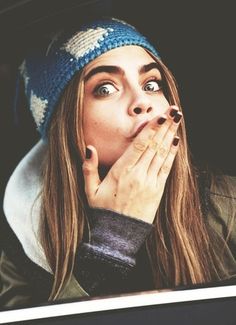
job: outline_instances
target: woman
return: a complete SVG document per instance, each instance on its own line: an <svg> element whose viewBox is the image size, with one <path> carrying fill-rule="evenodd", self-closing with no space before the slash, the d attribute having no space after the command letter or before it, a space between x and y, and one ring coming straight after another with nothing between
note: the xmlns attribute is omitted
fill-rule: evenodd
<svg viewBox="0 0 236 325"><path fill-rule="evenodd" d="M130 25L115 19L106 19L87 24L77 31L58 34L46 48L29 55L21 66L21 73L24 79L26 96L42 139L21 162L13 174L7 186L4 203L4 210L7 221L4 233L11 245L5 245L1 260L2 298L5 306L25 305L53 300L167 288L231 279L236 275L234 220L235 208L234 200L235 181L229 177L209 185L209 178L194 169L189 156L183 117L174 78L162 62L156 49ZM9 232L8 223L13 231Z"/></svg>

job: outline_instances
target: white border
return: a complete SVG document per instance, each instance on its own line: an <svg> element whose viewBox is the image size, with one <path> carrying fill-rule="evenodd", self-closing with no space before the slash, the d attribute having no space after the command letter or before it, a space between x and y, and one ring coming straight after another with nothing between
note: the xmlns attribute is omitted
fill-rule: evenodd
<svg viewBox="0 0 236 325"><path fill-rule="evenodd" d="M11 323L19 321L23 321L46 318L71 315L119 309L138 307L173 303L194 301L230 297L236 297L236 285L226 286L209 288L191 289L175 291L169 291L159 292L157 291L145 292L129 295L107 298L102 298L92 299L88 301L84 301L69 303L65 303L38 307L19 309L20 310L4 311L0 312L0 324Z"/></svg>

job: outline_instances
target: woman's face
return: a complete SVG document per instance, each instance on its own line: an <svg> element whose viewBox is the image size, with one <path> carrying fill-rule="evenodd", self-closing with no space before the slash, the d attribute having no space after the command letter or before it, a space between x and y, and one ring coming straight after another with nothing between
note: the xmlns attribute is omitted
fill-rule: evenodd
<svg viewBox="0 0 236 325"><path fill-rule="evenodd" d="M161 80L161 75L153 58L142 48L138 46L124 46L107 52L97 58L86 66L85 71L84 117L83 122L85 141L86 145L93 145L97 150L100 164L106 166L111 166L122 154L137 134L147 122L156 116L165 113L169 107L169 105L162 91Z"/></svg>

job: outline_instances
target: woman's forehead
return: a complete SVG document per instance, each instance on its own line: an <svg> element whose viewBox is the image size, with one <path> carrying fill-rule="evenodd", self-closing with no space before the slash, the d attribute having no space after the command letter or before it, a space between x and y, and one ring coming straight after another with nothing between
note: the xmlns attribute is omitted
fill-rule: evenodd
<svg viewBox="0 0 236 325"><path fill-rule="evenodd" d="M95 67L101 65L122 65L123 63L128 64L136 64L138 65L147 64L151 62L155 62L151 55L143 48L139 46L129 45L128 46L124 46L114 49L111 50L101 55L88 64L85 68L85 71L88 72Z"/></svg>

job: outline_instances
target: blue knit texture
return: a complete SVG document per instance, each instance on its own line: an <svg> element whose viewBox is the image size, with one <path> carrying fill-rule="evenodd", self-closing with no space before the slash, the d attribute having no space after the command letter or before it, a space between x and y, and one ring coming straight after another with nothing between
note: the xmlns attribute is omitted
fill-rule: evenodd
<svg viewBox="0 0 236 325"><path fill-rule="evenodd" d="M44 139L47 137L47 132L51 119L52 114L58 102L63 91L78 70L79 71L90 62L102 54L112 49L128 45L138 45L148 50L153 54L159 58L159 54L146 38L142 35L132 26L122 21L115 19L99 20L81 27L80 31L76 31L68 33L63 32L57 35L46 50L39 51L26 57L20 68L20 72L24 79L26 96L28 100L30 109L32 113L38 129Z"/></svg>

